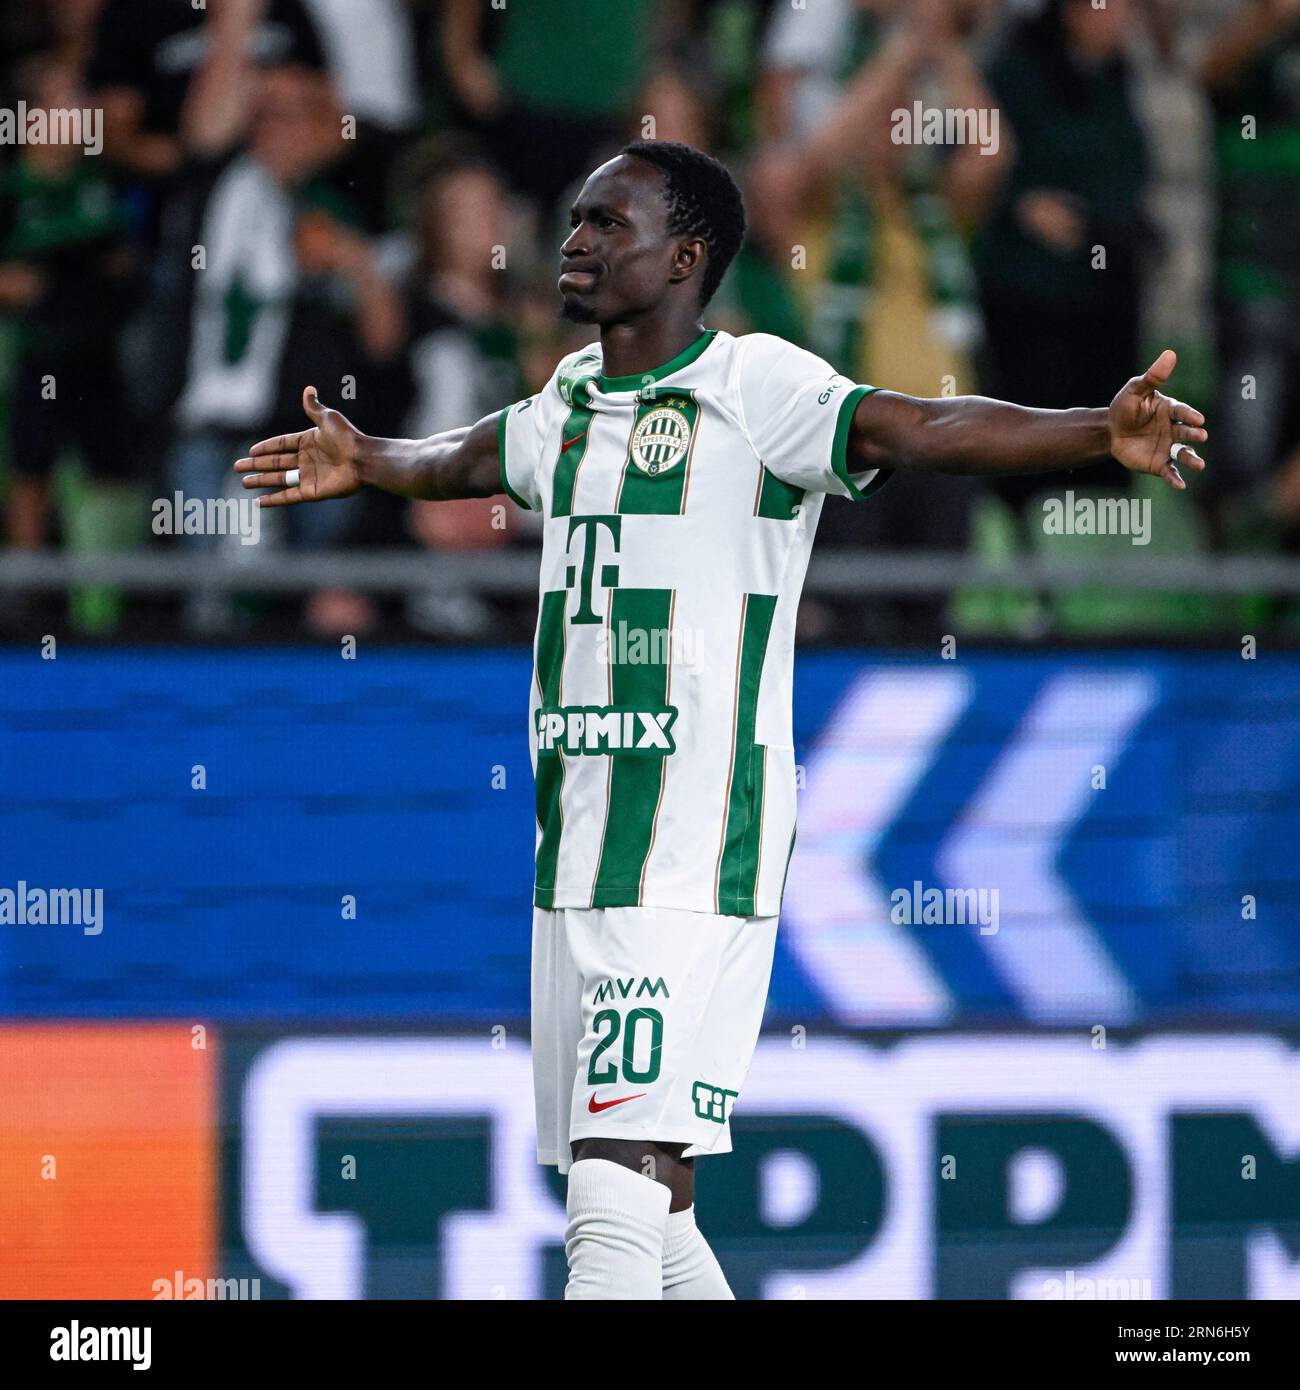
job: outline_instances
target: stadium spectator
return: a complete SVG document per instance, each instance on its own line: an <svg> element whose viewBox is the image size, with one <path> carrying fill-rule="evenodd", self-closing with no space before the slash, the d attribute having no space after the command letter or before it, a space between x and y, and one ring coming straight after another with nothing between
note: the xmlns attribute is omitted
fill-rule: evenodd
<svg viewBox="0 0 1300 1390"><path fill-rule="evenodd" d="M811 7L775 6L763 40L757 83L756 123L758 136L765 145L807 140L840 103L845 84L877 42L881 24L897 12L898 0L829 0Z"/></svg>
<svg viewBox="0 0 1300 1390"><path fill-rule="evenodd" d="M94 45L99 16L105 0L30 0L27 4L5 6L0 12L0 53L6 61L0 63L0 99L7 105L13 104L21 94L12 90L11 81L26 59L42 54L53 54L68 64L79 74L83 74Z"/></svg>
<svg viewBox="0 0 1300 1390"><path fill-rule="evenodd" d="M9 456L8 543L15 548L36 549L47 539L49 481L63 449L74 447L94 482L104 487L129 477L139 463L124 428L115 348L124 310L132 291L132 259L124 238L121 211L103 165L69 142L20 145L14 160L0 172L0 308L18 321L18 354L9 403ZM33 108L68 109L84 105L73 65L53 53L27 59L18 88Z"/></svg>
<svg viewBox="0 0 1300 1390"><path fill-rule="evenodd" d="M824 112L796 142L761 156L751 186L758 191L759 225L772 218L789 226L793 249L806 246L807 268L793 277L805 290L812 346L857 379L925 397L974 389L973 353L981 331L967 244L1006 170L1008 148L985 119L983 143L927 143L909 126L918 103L937 110L963 110L987 116L994 102L970 55L971 38L984 10L960 0L930 0L907 6L877 3L842 7L837 51L861 55L828 110L825 63L817 77L809 70L792 86L790 68L772 80L768 91L784 94L765 122L770 129L798 131L815 110ZM887 490L864 511L827 505L819 532L823 544L961 547L965 543L970 492L961 481L948 478ZM905 630L918 615L905 605L874 605L871 622L893 621ZM790 62L781 32L797 27L789 14L774 29L767 50L770 61Z"/></svg>
<svg viewBox="0 0 1300 1390"><path fill-rule="evenodd" d="M662 31L673 6L662 10L649 0L606 0L595 6L583 0L549 0L546 5L514 4L496 10L475 0L446 0L442 41L444 69L465 115L486 135L494 162L503 172L512 190L536 204L543 228L550 228L558 200L570 185L588 172L600 152L632 134L655 133L629 129L634 116L643 114L633 109L668 38Z"/></svg>
<svg viewBox="0 0 1300 1390"><path fill-rule="evenodd" d="M880 10L859 11L853 48L864 54L833 109L790 154L802 177L795 186L799 204L826 207L829 214L809 248L813 335L819 351L859 378L922 395L939 394L946 378L971 382L970 353L981 332L965 239L978 225L1006 167L1007 148L986 123L987 141L932 143L911 126L916 103L938 111L989 112L994 100L970 58L967 45L977 12L962 0L923 0L880 18Z"/></svg>
<svg viewBox="0 0 1300 1390"><path fill-rule="evenodd" d="M307 380L340 397L360 420L384 408L383 371L400 349L404 328L397 298L378 270L370 241L364 234L365 203L332 179L343 145L337 104L327 77L304 67L284 66L258 71L251 59L248 13L218 8L209 20L213 38L186 108L184 134L190 160L169 216L154 309L154 342L184 345L171 353L180 370L171 383L175 432L168 464L169 486L189 497L211 497L227 490L229 458L285 411ZM319 630L365 625L369 606L324 589L309 604L308 622ZM356 509L349 503L327 511L316 525L291 532L291 539L311 546L340 542ZM215 591L190 603L190 624L211 629L230 621L230 608ZM240 558L235 545L227 545L227 559Z"/></svg>
<svg viewBox="0 0 1300 1390"><path fill-rule="evenodd" d="M130 432L133 462L157 480L224 476L229 452L297 408L304 381L367 427L424 432L444 401L500 403L494 373L514 367L526 392L590 334L554 321L554 271L570 183L627 135L651 134L714 150L743 173L751 232L710 310L710 322L733 332L767 331L811 346L858 378L923 394L972 388L1045 405L1094 397L1133 370L1143 279L1155 287L1157 322L1180 320L1184 295L1160 312L1174 276L1138 277L1146 155L1124 47L1130 16L1145 18L1166 61L1177 39L1216 29L1201 76L1214 104L1221 218L1217 275L1220 417L1214 517L1222 543L1275 542L1278 526L1300 528L1300 414L1283 385L1298 363L1296 194L1289 150L1300 124L1291 75L1300 62L1300 0L1234 0L1227 18L1208 0L1161 0L990 0L673 0L618 0L593 8L568 0L497 8L474 0L227 0L195 9L190 0L34 0L0 14L0 105L18 103L22 54L51 52L104 109L106 156L77 177L115 183L116 239L134 246L140 273L117 276L67 334L96 340L120 384L113 433ZM4 525L15 545L49 538L51 516L67 540L106 538L109 466L79 441L77 412L60 419L56 455L84 459L102 509L81 504L76 469L61 468L49 517L30 468L32 327L44 312L30 291L45 270L11 251L9 224L1 250L0 436L11 452ZM823 542L859 547L962 544L968 486L941 479L913 506L904 480L855 513L829 503L820 526ZM295 543L399 544L405 532L441 549L497 543L473 517L368 499L355 519L343 507L273 524ZM390 192L425 123L451 149L475 132L489 166L446 168L424 187L424 234L400 265L388 251L402 240ZM891 117L917 99L927 106L997 109L1001 151L892 143ZM985 494L976 513L977 548L1011 553L1025 541L1017 517L1035 482L1002 485L1010 512ZM1178 208L1185 237L1154 252L1195 289L1206 249L1200 219ZM1194 120L1166 137L1190 152L1155 190L1171 208L1210 149L1190 149ZM0 146L7 213L35 154ZM510 267L487 276L478 258L489 221ZM458 625L450 604L415 602L407 620ZM1171 69L1146 104L1152 123L1165 117L1158 97L1187 80ZM1184 341L1194 370L1199 343L1193 317ZM512 515L508 537L528 536L529 519ZM1106 248L1106 271L1092 269L1093 246ZM248 212L265 187L265 221Z"/></svg>
<svg viewBox="0 0 1300 1390"><path fill-rule="evenodd" d="M1300 4L1293 0L1249 0L1215 33L1200 73L1213 102L1218 201L1216 298L1220 388L1216 416L1218 428L1214 490L1219 502L1213 514L1219 541L1230 541L1235 528L1233 500L1253 492L1255 506L1272 501L1292 527L1300 520L1300 461L1290 460L1275 498L1268 496L1283 458L1300 444L1300 406L1292 385L1300 371Z"/></svg>
<svg viewBox="0 0 1300 1390"><path fill-rule="evenodd" d="M503 253L510 240L508 192L497 171L474 157L452 157L431 173L421 187L419 235L415 261L407 277L405 300L410 336L405 356L411 397L403 432L418 439L484 416L523 393L517 332L512 319L512 277ZM421 543L436 550L490 549L510 538L501 520L503 498L437 503L411 502L410 527ZM407 606L408 620L422 632L456 637L485 636L491 629L492 612L486 602L472 593L439 590L413 596ZM527 524L526 517L510 504L512 530Z"/></svg>
<svg viewBox="0 0 1300 1390"><path fill-rule="evenodd" d="M420 121L421 105L417 82L414 27L406 0L368 0L362 5L353 0L300 0L314 23L343 110L379 130L396 134L412 131Z"/></svg>
<svg viewBox="0 0 1300 1390"><path fill-rule="evenodd" d="M138 222L135 232L150 245L157 235L157 218L173 179L181 173L187 158L182 137L182 115L194 79L206 64L212 33L207 11L188 0L103 0L86 82L104 112L106 150L130 194ZM319 70L324 62L318 35L300 0L224 0L211 11L221 11L246 38L255 62L299 65Z"/></svg>
<svg viewBox="0 0 1300 1390"><path fill-rule="evenodd" d="M990 394L1026 405L1059 408L1078 400L1106 399L1139 358L1141 252L1152 236L1142 205L1148 174L1147 141L1130 92L1125 44L1131 15L1129 0L1112 0L1100 10L1086 0L1047 0L1038 15L1018 22L990 66L989 79L1001 111L1004 138L1014 141L1014 157L1003 197L977 244L976 262L987 334L987 373L984 385ZM997 493L1019 509L1042 485L1027 479L998 482Z"/></svg>

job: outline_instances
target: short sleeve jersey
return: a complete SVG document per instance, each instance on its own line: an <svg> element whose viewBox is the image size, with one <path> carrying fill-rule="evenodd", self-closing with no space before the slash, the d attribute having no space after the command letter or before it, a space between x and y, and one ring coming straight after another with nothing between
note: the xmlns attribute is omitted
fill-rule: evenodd
<svg viewBox="0 0 1300 1390"><path fill-rule="evenodd" d="M777 914L794 837L796 803L792 716L793 641L797 607L824 494L863 499L884 485L888 470L851 471L846 448L854 409L872 387L856 385L816 356L771 335L706 332L667 365L632 377L606 377L598 344L565 358L543 390L500 413L498 429L503 490L544 519L540 602L530 714L537 815L535 903L540 908L658 906L742 916Z"/></svg>

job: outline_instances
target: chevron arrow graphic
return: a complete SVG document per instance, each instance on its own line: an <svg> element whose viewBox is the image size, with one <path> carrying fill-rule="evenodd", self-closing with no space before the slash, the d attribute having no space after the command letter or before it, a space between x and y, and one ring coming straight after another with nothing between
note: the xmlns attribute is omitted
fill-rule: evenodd
<svg viewBox="0 0 1300 1390"><path fill-rule="evenodd" d="M1085 918L1056 869L1061 846L1096 797L1107 793L1092 790L1091 771L1098 763L1112 773L1126 743L1157 699L1157 683L1145 673L1087 673L1059 675L1046 685L936 855L936 866L947 885L997 887L1001 904L999 932L976 938L1027 1014L1034 1022L1121 1022L1132 1017L1137 1003L1132 989L1112 959L1097 931Z"/></svg>
<svg viewBox="0 0 1300 1390"><path fill-rule="evenodd" d="M827 724L806 763L806 784L800 799L797 848L791 861L784 900L783 929L787 945L824 997L833 1016L844 1025L940 1022L951 1013L955 1001L910 928L892 923L888 890L868 869L873 852L935 758L935 753L971 699L971 679L955 669L871 670L856 680Z"/></svg>

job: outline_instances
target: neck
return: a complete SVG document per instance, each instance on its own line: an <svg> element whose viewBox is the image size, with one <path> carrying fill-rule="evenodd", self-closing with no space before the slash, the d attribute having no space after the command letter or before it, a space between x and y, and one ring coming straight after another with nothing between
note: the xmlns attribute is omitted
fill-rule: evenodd
<svg viewBox="0 0 1300 1390"><path fill-rule="evenodd" d="M604 374L609 377L631 376L650 371L674 358L699 337L703 331L698 308L693 305L690 312L602 326L601 335Z"/></svg>

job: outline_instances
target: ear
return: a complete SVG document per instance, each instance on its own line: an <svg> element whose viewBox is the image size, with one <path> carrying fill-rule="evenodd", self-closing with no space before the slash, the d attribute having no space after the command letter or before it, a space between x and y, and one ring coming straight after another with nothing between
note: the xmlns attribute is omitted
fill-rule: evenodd
<svg viewBox="0 0 1300 1390"><path fill-rule="evenodd" d="M707 243L703 238L693 237L679 243L673 259L672 269L669 278L671 283L678 283L689 278L702 275L707 262L708 250Z"/></svg>

